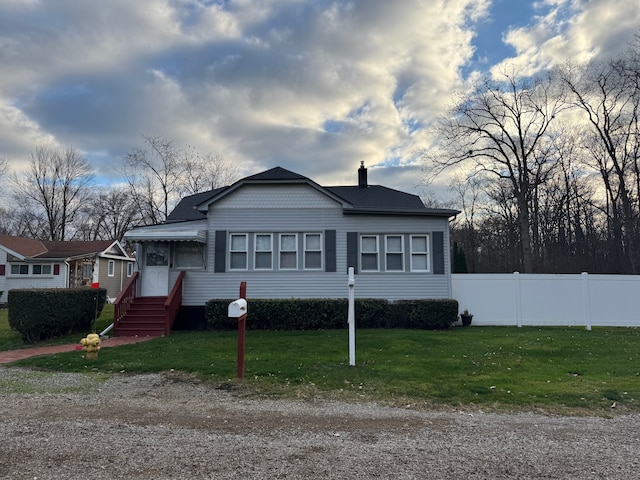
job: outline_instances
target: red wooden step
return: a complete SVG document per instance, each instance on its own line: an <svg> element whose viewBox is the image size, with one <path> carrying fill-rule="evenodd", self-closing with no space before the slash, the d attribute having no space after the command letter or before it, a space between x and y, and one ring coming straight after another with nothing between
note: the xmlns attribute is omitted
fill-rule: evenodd
<svg viewBox="0 0 640 480"><path fill-rule="evenodd" d="M130 306L125 316L120 321L114 332L115 336L161 336L166 334L165 329L165 309L164 304L167 297L137 297Z"/></svg>

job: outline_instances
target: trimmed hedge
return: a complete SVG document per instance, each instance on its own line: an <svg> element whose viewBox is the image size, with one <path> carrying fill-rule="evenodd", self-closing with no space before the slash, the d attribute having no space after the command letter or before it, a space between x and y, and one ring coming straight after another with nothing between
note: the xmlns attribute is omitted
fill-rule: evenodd
<svg viewBox="0 0 640 480"><path fill-rule="evenodd" d="M107 297L107 290L103 288L96 289L86 288L74 288L72 289L13 289L8 292L9 324L11 328L19 332L23 341L30 343L72 333L89 331L95 319L101 312Z"/></svg>
<svg viewBox="0 0 640 480"><path fill-rule="evenodd" d="M348 299L248 299L248 314L247 329L264 330L310 330L347 328ZM458 318L458 301L450 299L404 300L395 302L379 299L356 299L355 304L356 325L360 328L400 328L423 329L448 329ZM207 302L205 306L208 330L232 330L237 328L237 319L227 318L228 304L236 299L214 299Z"/></svg>

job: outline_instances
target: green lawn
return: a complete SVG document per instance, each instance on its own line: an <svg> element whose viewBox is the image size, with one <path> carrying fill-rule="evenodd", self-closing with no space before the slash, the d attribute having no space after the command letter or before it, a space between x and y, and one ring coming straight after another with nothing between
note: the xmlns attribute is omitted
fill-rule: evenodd
<svg viewBox="0 0 640 480"><path fill-rule="evenodd" d="M132 345L102 350L96 361L86 361L79 351L24 360L13 364L52 370L114 372L183 372L224 388L235 388L240 394L294 398L326 398L348 400L373 400L417 407L438 405L473 406L485 409L541 409L554 412L604 412L640 411L640 329L596 328L588 332L582 328L476 327L443 331L385 330L357 330L356 367L348 366L348 330L270 332L266 331L247 331L245 383L240 387L235 379L237 337L235 332L174 332L170 336Z"/></svg>

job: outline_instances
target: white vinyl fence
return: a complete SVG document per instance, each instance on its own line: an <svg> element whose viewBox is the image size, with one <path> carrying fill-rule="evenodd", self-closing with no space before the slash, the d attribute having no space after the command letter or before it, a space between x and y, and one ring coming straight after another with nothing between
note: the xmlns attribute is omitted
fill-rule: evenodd
<svg viewBox="0 0 640 480"><path fill-rule="evenodd" d="M452 274L452 297L458 301L460 311L467 309L473 316L472 325L527 325L584 326L589 329L593 326L640 326L640 276L634 275L549 274Z"/></svg>

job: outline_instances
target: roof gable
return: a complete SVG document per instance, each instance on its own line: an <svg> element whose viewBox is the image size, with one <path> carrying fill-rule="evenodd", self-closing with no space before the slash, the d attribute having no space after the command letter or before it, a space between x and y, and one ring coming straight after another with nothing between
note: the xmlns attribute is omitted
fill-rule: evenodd
<svg viewBox="0 0 640 480"><path fill-rule="evenodd" d="M292 184L306 184L317 190L341 204L344 204L344 200L323 187L314 182L307 177L285 169L281 167L275 167L271 169L242 179L217 193L203 202L199 204L196 208L202 212L206 212L211 204L236 191L246 185Z"/></svg>

